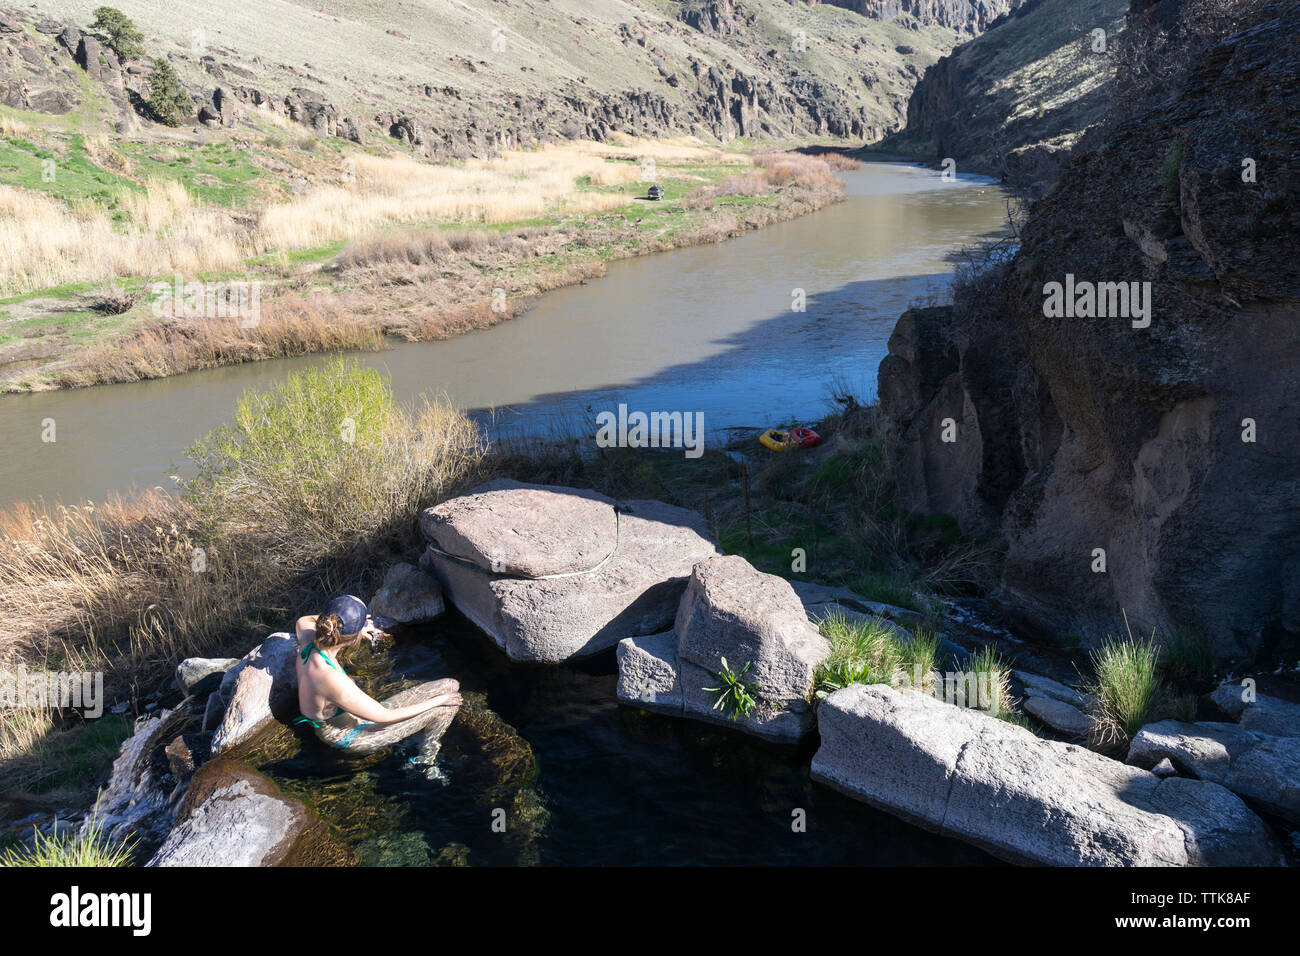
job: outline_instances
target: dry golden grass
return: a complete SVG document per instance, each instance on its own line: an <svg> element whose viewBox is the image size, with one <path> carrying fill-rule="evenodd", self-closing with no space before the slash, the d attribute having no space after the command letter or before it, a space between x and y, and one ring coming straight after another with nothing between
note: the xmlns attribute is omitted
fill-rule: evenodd
<svg viewBox="0 0 1300 956"><path fill-rule="evenodd" d="M615 142L607 143L588 141L576 141L568 145L568 149L593 156L639 163L646 159L652 159L656 162L671 163L704 162L741 165L749 164L750 158L744 154L726 151L708 145L694 137L680 137L657 140L649 140L630 137L624 137Z"/></svg>
<svg viewBox="0 0 1300 956"><path fill-rule="evenodd" d="M325 186L293 201L266 209L259 226L259 239L264 248L310 248L341 239L357 238L389 224L428 222L499 224L557 213L600 211L621 207L630 201L628 196L594 192L578 186L583 177L598 186L637 180L641 171L634 165L609 162L571 147L549 147L531 152L508 152L493 160L473 160L457 166L437 166L407 157L354 156L354 182L341 186Z"/></svg>
<svg viewBox="0 0 1300 956"><path fill-rule="evenodd" d="M9 137L28 138L33 132L33 128L24 122L13 117L0 114L0 136Z"/></svg>
<svg viewBox="0 0 1300 956"><path fill-rule="evenodd" d="M461 165L436 165L405 156L352 155L350 180L342 185L324 185L291 200L265 208L251 227L226 210L199 206L179 182L149 181L144 192L124 191L118 200L130 221L117 226L103 207L90 202L73 208L37 192L0 186L0 292L22 292L61 284L117 277L234 270L249 257L274 250L293 251L371 235L392 224L443 223L494 224L549 215L614 210L632 201L627 195L595 191L584 185L607 186L638 180L642 168L632 163L607 161L599 152L573 145L505 153L497 159L469 161ZM91 158L108 169L126 162L102 141L87 143Z"/></svg>
<svg viewBox="0 0 1300 956"><path fill-rule="evenodd" d="M84 137L83 148L88 159L101 168L120 175L129 176L133 173L133 167L129 159L112 148L107 136L101 135Z"/></svg>
<svg viewBox="0 0 1300 956"><path fill-rule="evenodd" d="M80 281L94 281L121 276L179 273L235 269L254 249L227 213L193 208L186 194L175 184L151 183L145 195L130 193L123 195L132 223L118 229L102 206L88 202L71 208L37 192L0 185L0 289L13 293Z"/></svg>

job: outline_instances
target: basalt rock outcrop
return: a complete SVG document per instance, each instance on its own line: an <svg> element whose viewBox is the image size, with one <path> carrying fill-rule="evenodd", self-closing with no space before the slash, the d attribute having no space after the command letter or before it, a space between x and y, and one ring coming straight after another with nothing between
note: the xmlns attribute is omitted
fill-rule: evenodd
<svg viewBox="0 0 1300 956"><path fill-rule="evenodd" d="M1089 29L1103 29L1110 50L1122 44L1120 29L1129 0L1107 0L1089 13L1090 22L1076 24L1072 0L1029 0L991 22L985 32L964 43L926 69L909 98L905 128L885 140L884 148L918 152L929 162L952 158L958 170L992 175L1018 186L1043 188L1058 177L1080 135L1103 119L1110 96L1115 69L1115 57L1102 50L1092 50Z"/></svg>
<svg viewBox="0 0 1300 956"><path fill-rule="evenodd" d="M678 17L665 18L660 11L638 15L632 2L627 20L583 16L541 6L527 27L548 51L543 55L508 44L489 60L458 54L423 64L426 76L374 72L370 83L357 82L362 62L382 46L387 54L370 63L386 71L420 39L394 30L363 36L355 60L336 56L355 37L343 35L349 21L324 17L309 24L324 39L307 64L285 51L255 53L232 34L231 44L195 57L189 32L168 35L176 21L159 22L142 59L123 62L86 26L43 19L46 30L35 29L32 14L5 10L0 29L0 101L20 109L63 114L81 102L83 77L114 104L124 129L152 116L147 107L153 56L168 57L195 105L181 121L210 128L256 129L256 112L273 113L316 134L365 144L390 137L430 160L450 161L580 137L608 141L630 135L653 137L695 135L726 142L735 138L835 136L874 141L901 123L907 96L921 71L916 63L899 64L892 49L867 39L873 28L865 19L851 49L810 24L806 44L820 47L816 58L794 49L784 3L710 0L683 6ZM935 56L949 48L944 36L919 39L907 56ZM592 63L573 49L593 43L607 47L597 78L588 75ZM436 11L422 29L474 13L459 9ZM857 74L864 51L871 51L864 72ZM484 10L481 23L498 18Z"/></svg>
<svg viewBox="0 0 1300 956"><path fill-rule="evenodd" d="M627 637L618 646L619 676L617 691L619 701L648 710L729 725L776 742L796 742L815 725L811 702L815 669L830 653L829 644L810 621L800 599L786 580L758 571L739 555L712 558L695 565L671 631L646 637ZM749 714L717 707L723 673L728 670L746 686L755 703Z"/></svg>
<svg viewBox="0 0 1300 956"><path fill-rule="evenodd" d="M431 544L421 563L435 574L452 604L491 637L513 660L551 662L597 653L627 637L658 633L671 626L693 565L718 553L699 514L655 501L614 501L598 493L501 479L425 511L420 523Z"/></svg>
<svg viewBox="0 0 1300 956"><path fill-rule="evenodd" d="M827 3L848 9L870 18L885 21L900 19L914 29L933 26L941 26L969 34L981 33L994 20L1019 6L1024 0L822 0Z"/></svg>
<svg viewBox="0 0 1300 956"><path fill-rule="evenodd" d="M1294 144L1300 136L1300 5L1283 3L1241 4L1235 31L1226 36L1174 35L1165 48L1162 83L1144 90L1141 77L1120 77L1117 105L1098 146L1075 157L1051 195L1034 205L1016 257L958 288L954 307L911 311L900 320L879 373L886 453L898 472L899 504L912 510L953 514L965 531L1001 535L1008 547L998 601L1023 625L1046 638L1090 644L1121 630L1123 610L1137 633L1182 631L1210 643L1219 658L1246 658L1289 645L1300 633L1300 381L1295 371L1300 348L1300 182L1294 172ZM1079 291L1077 312L1050 315L1044 300L1053 281L1100 293L1091 312ZM1134 4L1127 30L1141 37L1179 4Z"/></svg>

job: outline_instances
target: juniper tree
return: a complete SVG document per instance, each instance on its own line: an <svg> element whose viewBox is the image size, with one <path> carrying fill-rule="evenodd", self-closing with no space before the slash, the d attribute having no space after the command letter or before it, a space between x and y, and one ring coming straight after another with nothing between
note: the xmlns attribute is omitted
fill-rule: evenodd
<svg viewBox="0 0 1300 956"><path fill-rule="evenodd" d="M94 11L95 19L91 26L92 30L101 31L104 35L104 42L122 61L140 58L144 53L144 36L132 21L122 11L106 6L101 6Z"/></svg>
<svg viewBox="0 0 1300 956"><path fill-rule="evenodd" d="M193 105L175 70L167 59L160 57L154 60L152 73L150 77L150 94L146 104L160 121L169 126L178 126L193 109Z"/></svg>

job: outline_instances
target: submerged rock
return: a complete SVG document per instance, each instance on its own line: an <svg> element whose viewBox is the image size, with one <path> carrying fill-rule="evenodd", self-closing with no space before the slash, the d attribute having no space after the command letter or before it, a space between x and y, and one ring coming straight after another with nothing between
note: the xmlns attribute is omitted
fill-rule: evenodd
<svg viewBox="0 0 1300 956"><path fill-rule="evenodd" d="M386 574L381 587L374 595L369 606L373 615L401 624L405 624L429 621L443 614L446 607L441 587L433 575L414 565L406 563L399 563L392 566Z"/></svg>
<svg viewBox="0 0 1300 956"><path fill-rule="evenodd" d="M496 641L513 660L555 662L604 650L625 637L659 632L671 625L693 564L718 553L702 518L693 512L655 501L615 502L591 492L499 480L423 513L422 525L433 543L423 562L434 571L454 606Z"/></svg>
<svg viewBox="0 0 1300 956"><path fill-rule="evenodd" d="M821 745L812 762L813 779L931 830L969 842L1012 861L1048 865L1262 865L1280 862L1268 829L1238 797L1216 783L1172 777L1167 779L1070 744L1040 739L1028 731L980 712L946 704L924 695L900 692L884 685L855 685L833 693L821 702L818 715Z"/></svg>
<svg viewBox="0 0 1300 956"><path fill-rule="evenodd" d="M284 794L269 778L236 761L222 758L205 764L195 775L172 830L148 865L164 867L177 866L307 866L350 865L356 861L352 854L334 841L326 824L299 801Z"/></svg>
<svg viewBox="0 0 1300 956"><path fill-rule="evenodd" d="M694 568L671 632L626 639L619 644L619 700L648 709L733 726L768 740L794 742L812 729L814 718L810 703L814 671L830 652L829 644L809 621L797 595L786 580L757 571L741 556L724 556L703 561ZM749 715L738 714L734 722L728 712L714 706L721 692L704 689L719 686L724 658L732 673L745 685L758 704Z"/></svg>

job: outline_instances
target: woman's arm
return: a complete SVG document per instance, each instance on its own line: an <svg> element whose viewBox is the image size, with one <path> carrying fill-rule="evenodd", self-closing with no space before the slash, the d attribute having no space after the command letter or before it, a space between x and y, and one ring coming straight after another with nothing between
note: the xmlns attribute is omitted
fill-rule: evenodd
<svg viewBox="0 0 1300 956"><path fill-rule="evenodd" d="M314 640L315 636L317 615L302 616L295 622L295 633L301 646Z"/></svg>
<svg viewBox="0 0 1300 956"><path fill-rule="evenodd" d="M395 723L421 714L434 707L455 705L461 702L460 695L456 693L443 695L403 707L389 708L371 698L349 679L340 675L331 675L330 699L350 714L377 724Z"/></svg>

